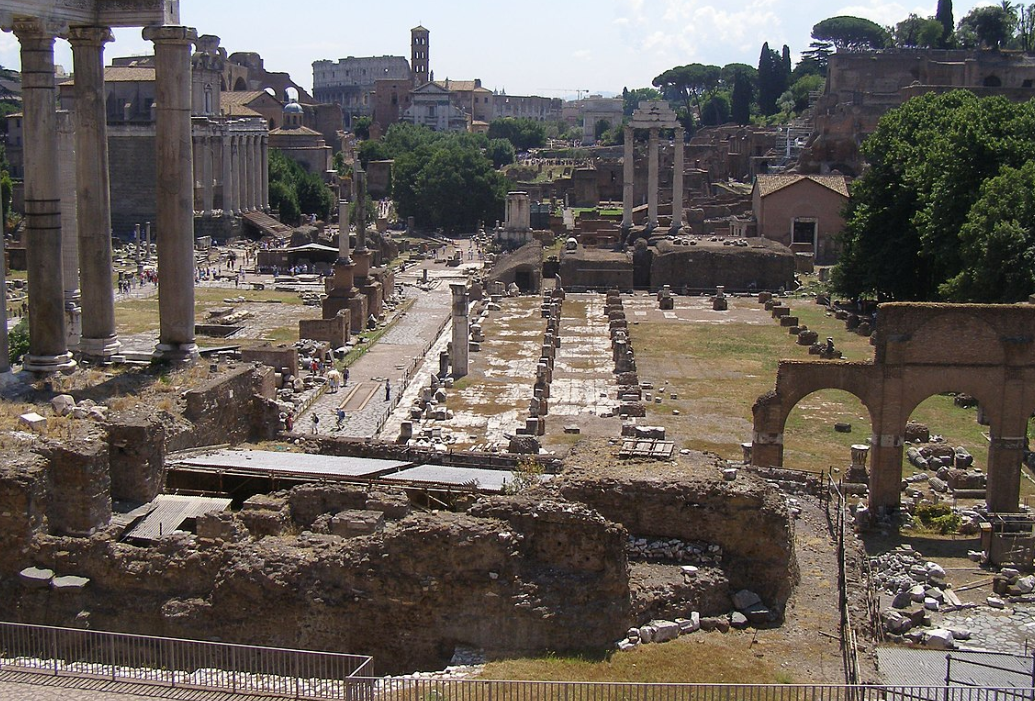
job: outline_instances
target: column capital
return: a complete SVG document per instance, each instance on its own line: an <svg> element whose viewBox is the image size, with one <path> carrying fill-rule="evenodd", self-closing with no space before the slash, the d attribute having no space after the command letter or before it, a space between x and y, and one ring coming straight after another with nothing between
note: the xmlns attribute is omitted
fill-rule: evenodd
<svg viewBox="0 0 1035 701"><path fill-rule="evenodd" d="M67 23L57 20L34 17L24 17L20 16L15 18L11 24L11 30L20 41L35 39L40 40L51 40L66 33L68 29Z"/></svg>
<svg viewBox="0 0 1035 701"><path fill-rule="evenodd" d="M164 25L162 26L153 26L145 27L142 32L142 37L147 40L157 44L192 44L196 42L198 38L197 30L193 27L170 25Z"/></svg>
<svg viewBox="0 0 1035 701"><path fill-rule="evenodd" d="M74 46L78 44L89 46L103 46L103 44L114 41L114 37L111 28L104 26L72 26L67 33L67 40Z"/></svg>

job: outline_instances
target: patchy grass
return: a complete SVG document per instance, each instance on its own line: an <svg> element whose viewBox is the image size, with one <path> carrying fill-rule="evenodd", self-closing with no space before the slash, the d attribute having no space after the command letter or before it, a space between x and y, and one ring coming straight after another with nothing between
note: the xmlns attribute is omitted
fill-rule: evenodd
<svg viewBox="0 0 1035 701"><path fill-rule="evenodd" d="M786 659L748 633L733 632L729 634L701 633L681 638L665 644L640 646L629 652L615 652L605 657L596 655L551 655L547 657L489 662L479 677L487 679L599 682L714 683L761 684L808 682L807 675L796 679L797 673L781 667L780 660Z"/></svg>

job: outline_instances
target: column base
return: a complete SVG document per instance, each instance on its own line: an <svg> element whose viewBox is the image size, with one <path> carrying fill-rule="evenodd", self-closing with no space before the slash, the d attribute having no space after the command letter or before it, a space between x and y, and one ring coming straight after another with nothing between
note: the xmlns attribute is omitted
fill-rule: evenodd
<svg viewBox="0 0 1035 701"><path fill-rule="evenodd" d="M684 227L684 225L680 223L681 224L673 224L670 228L670 234L675 235L679 235Z"/></svg>
<svg viewBox="0 0 1035 701"><path fill-rule="evenodd" d="M82 309L77 302L66 302L65 306L66 322L66 344L69 349L74 350L78 349L81 340L82 320Z"/></svg>
<svg viewBox="0 0 1035 701"><path fill-rule="evenodd" d="M67 352L57 355L26 355L23 361L23 370L37 374L52 374L58 372L68 372L76 367L76 362L72 357L71 353Z"/></svg>
<svg viewBox="0 0 1035 701"><path fill-rule="evenodd" d="M122 345L116 336L106 338L93 338L81 337L79 345L79 350L81 357L94 363L105 364L110 364L113 360L113 356L119 355Z"/></svg>
<svg viewBox="0 0 1035 701"><path fill-rule="evenodd" d="M187 364L195 362L199 357L198 347L194 342L183 344L177 344L161 343L157 344L155 351L152 357L155 361L175 364L182 363Z"/></svg>

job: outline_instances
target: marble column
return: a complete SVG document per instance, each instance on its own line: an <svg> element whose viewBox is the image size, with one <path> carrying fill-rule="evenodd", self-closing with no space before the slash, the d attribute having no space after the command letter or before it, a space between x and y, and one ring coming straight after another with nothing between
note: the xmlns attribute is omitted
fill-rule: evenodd
<svg viewBox="0 0 1035 701"><path fill-rule="evenodd" d="M624 130L623 190L623 218L621 226L624 237L632 227L633 223L632 214L633 210L634 188L634 128L626 126Z"/></svg>
<svg viewBox="0 0 1035 701"><path fill-rule="evenodd" d="M222 137L222 166L221 170L222 184L222 209L226 215L233 215L237 213L237 203L234 197L233 181L232 137L229 134L225 133Z"/></svg>
<svg viewBox="0 0 1035 701"><path fill-rule="evenodd" d="M658 196L659 192L658 135L659 130L652 127L649 131L648 158L648 230L654 230L658 225Z"/></svg>
<svg viewBox="0 0 1035 701"><path fill-rule="evenodd" d="M339 252L338 261L350 262L350 235L349 212L349 201L340 199L338 203L339 231Z"/></svg>
<svg viewBox="0 0 1035 701"><path fill-rule="evenodd" d="M466 376L469 371L469 308L468 293L466 283L455 283L450 285L452 296L452 339L451 376L455 379Z"/></svg>
<svg viewBox="0 0 1035 701"><path fill-rule="evenodd" d="M249 212L254 211L251 187L251 178L252 164L250 144L251 140L251 136L247 134L240 136L240 144L239 148L240 158L240 174L241 182L240 186L241 204L242 211Z"/></svg>
<svg viewBox="0 0 1035 701"><path fill-rule="evenodd" d="M155 354L157 359L174 362L190 362L199 357L194 334L195 319L192 155L191 122L191 44L197 40L196 29L184 26L158 26L144 28L144 39L154 42L156 73L156 124L157 228L160 332Z"/></svg>
<svg viewBox="0 0 1035 701"><path fill-rule="evenodd" d="M268 140L268 136L264 134L260 139L261 172L260 173L261 192L260 203L262 211L267 213L270 211L269 202L269 185Z"/></svg>
<svg viewBox="0 0 1035 701"><path fill-rule="evenodd" d="M672 211L671 228L674 234L683 227L684 221L683 211L684 199L684 186L683 182L684 172L684 158L685 150L684 137L685 129L677 126L674 131L674 155L672 201Z"/></svg>
<svg viewBox="0 0 1035 701"><path fill-rule="evenodd" d="M247 211L246 203L244 199L242 188L242 170L241 135L236 135L232 137L232 167L234 199L238 213L242 214Z"/></svg>
<svg viewBox="0 0 1035 701"><path fill-rule="evenodd" d="M254 211L262 211L261 192L261 141L259 135L250 136L251 146L250 150L251 160L250 179L252 190L252 203Z"/></svg>
<svg viewBox="0 0 1035 701"><path fill-rule="evenodd" d="M16 20L14 30L20 44L24 138L24 182L30 347L23 364L25 370L40 373L49 373L73 368L76 364L68 351L64 313L61 256L61 225L58 168L54 67L54 36L37 20Z"/></svg>
<svg viewBox="0 0 1035 701"><path fill-rule="evenodd" d="M79 350L83 357L96 362L108 363L121 347L116 331L112 279L112 260L109 165L107 142L103 55L105 42L113 41L111 30L105 27L73 27L69 36L73 54L75 77L75 117L78 230L80 256L79 273L83 308L90 311L82 318L82 333Z"/></svg>
<svg viewBox="0 0 1035 701"><path fill-rule="evenodd" d="M204 216L211 216L214 206L212 138L206 135L201 138L202 174L202 212Z"/></svg>
<svg viewBox="0 0 1035 701"><path fill-rule="evenodd" d="M80 341L82 313L79 274L79 251L77 217L77 187L75 131L72 114L64 109L57 112L58 132L58 154L61 206L61 264L67 347L71 350L77 349Z"/></svg>

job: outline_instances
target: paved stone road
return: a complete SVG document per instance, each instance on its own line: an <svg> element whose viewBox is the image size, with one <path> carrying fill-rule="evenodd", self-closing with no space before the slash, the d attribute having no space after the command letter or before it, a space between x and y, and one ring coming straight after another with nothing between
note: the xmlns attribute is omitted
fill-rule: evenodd
<svg viewBox="0 0 1035 701"><path fill-rule="evenodd" d="M400 283L407 284L406 293L415 297L414 303L364 355L351 365L349 383L337 393L326 392L295 420L296 430L307 431L311 429L311 417L314 412L320 417L320 433L345 437L383 437L392 438L398 433L399 425L412 398L426 382L431 373L437 371L437 363L424 363L426 356L437 359L439 347L444 348L444 339L450 332L448 321L451 308L449 280L465 280L463 270L456 268L446 268L430 264L428 278L437 283L429 291L420 290L412 285L422 274L422 265L396 277ZM340 432L336 427L336 410L340 405L345 409L347 417ZM385 380L391 382L392 394L386 401ZM395 416L390 416L396 407L401 407Z"/></svg>

